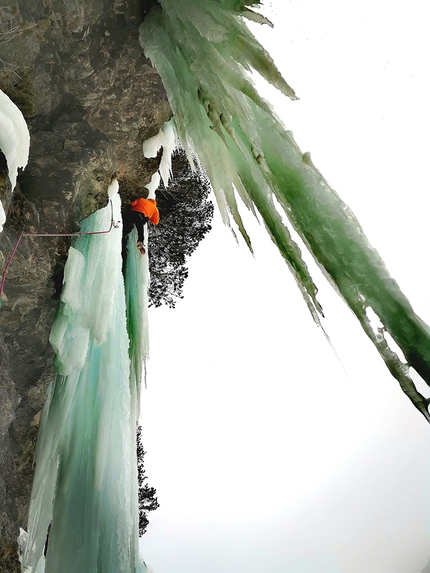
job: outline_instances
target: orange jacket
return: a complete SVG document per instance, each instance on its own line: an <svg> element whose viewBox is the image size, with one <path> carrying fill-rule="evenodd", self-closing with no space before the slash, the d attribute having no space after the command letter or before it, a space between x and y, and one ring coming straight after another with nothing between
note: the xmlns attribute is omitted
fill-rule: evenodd
<svg viewBox="0 0 430 573"><path fill-rule="evenodd" d="M159 221L159 212L154 199L149 199L139 198L131 203L131 209L134 211L140 212L147 216L152 223L156 225Z"/></svg>

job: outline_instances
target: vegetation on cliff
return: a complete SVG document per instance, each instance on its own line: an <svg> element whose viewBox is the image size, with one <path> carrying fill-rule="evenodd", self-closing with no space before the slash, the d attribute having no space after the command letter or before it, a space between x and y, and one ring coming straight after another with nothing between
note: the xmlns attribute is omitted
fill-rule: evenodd
<svg viewBox="0 0 430 573"><path fill-rule="evenodd" d="M154 487L150 487L146 482L147 478L144 466L144 457L146 452L144 450L142 440L142 429L139 425L137 432L137 442L138 482L139 522L139 536L145 535L149 521L148 518L148 512L156 510L159 506L158 500L156 496L156 490Z"/></svg>
<svg viewBox="0 0 430 573"><path fill-rule="evenodd" d="M178 299L183 298L183 290L184 282L188 275L186 260L195 250L200 242L211 229L211 225L214 209L213 205L209 198L210 184L206 176L200 170L192 171L184 150L179 147L172 161L173 180L167 189L161 187L157 192L157 202L160 212L160 223L156 226L152 226L149 235L149 263L150 273L149 304L158 307L164 304L173 309Z"/></svg>

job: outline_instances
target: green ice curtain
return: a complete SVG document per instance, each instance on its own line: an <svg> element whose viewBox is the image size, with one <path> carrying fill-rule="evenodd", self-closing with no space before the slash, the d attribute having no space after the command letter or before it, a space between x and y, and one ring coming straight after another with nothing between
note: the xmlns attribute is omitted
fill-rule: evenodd
<svg viewBox="0 0 430 573"><path fill-rule="evenodd" d="M191 148L208 173L224 221L229 225L231 216L250 247L250 241L238 211L237 194L248 208L259 213L272 239L289 266L316 322L320 324L321 308L316 298L317 290L297 244L292 239L288 226L292 225L327 277L355 314L404 392L429 421L428 402L417 390L409 374L411 366L430 384L430 330L415 313L376 251L369 244L356 218L311 162L309 156L302 153L291 135L278 119L268 103L258 95L248 72L254 70L290 98L295 99L294 92L281 76L270 56L257 41L246 26L246 18L264 23L264 18L252 9L261 3L236 0L160 0L148 15L140 28L140 44L161 75L174 115L174 123L179 139L186 148ZM389 332L406 357L406 363L388 345L384 332ZM371 327L367 309L375 311L383 326L377 330ZM287 217L281 217L273 200L279 201Z"/></svg>

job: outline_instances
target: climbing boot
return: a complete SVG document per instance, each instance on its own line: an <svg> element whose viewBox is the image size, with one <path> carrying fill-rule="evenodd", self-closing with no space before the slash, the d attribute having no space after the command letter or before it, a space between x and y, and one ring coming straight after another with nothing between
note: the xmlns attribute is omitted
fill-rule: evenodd
<svg viewBox="0 0 430 573"><path fill-rule="evenodd" d="M141 254L145 254L145 249L143 243L140 241L138 241L137 244L137 248L140 250Z"/></svg>

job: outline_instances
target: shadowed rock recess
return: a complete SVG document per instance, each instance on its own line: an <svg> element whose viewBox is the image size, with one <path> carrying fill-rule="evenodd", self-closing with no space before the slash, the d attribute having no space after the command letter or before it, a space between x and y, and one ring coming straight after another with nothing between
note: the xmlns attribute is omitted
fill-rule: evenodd
<svg viewBox="0 0 430 573"><path fill-rule="evenodd" d="M144 160L142 152L142 141L156 134L172 114L158 74L144 56L138 42L138 28L148 3L101 0L21 0L0 8L0 87L18 106L26 117L31 136L29 165L18 178L18 184L12 196L4 157L0 152L0 196L8 212L5 228L0 237L0 267L4 267L20 232L70 233L79 230L77 222L107 204L107 187L113 176L118 176L123 200L143 188L157 169L159 159ZM57 304L62 281L62 271L70 242L68 238L39 238L25 237L21 241L7 277L0 316L0 572L6 573L19 571L16 542L20 526L25 528L33 473L33 459L40 413L45 397L45 388L52 378L52 352L48 339Z"/></svg>

